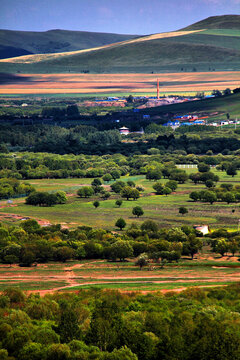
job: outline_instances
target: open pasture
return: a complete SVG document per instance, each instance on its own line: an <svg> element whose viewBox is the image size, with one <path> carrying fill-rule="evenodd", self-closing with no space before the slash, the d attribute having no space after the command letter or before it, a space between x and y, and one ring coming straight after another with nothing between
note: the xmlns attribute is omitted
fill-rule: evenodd
<svg viewBox="0 0 240 360"><path fill-rule="evenodd" d="M233 89L239 86L240 71L217 71L215 72L189 72L158 74L26 74L18 75L15 80L6 81L1 85L0 94L4 95L11 94L30 94L78 94L96 96L112 93L121 95L122 94L130 93L142 95L152 94L156 94L156 87L157 79L159 79L160 90L161 94L194 93L201 91L210 92L215 89L223 90L227 88Z"/></svg>
<svg viewBox="0 0 240 360"><path fill-rule="evenodd" d="M14 199L13 205L9 205L6 200L0 202L0 221L19 223L21 218L28 217L43 221L41 224L46 224L49 222L53 224L60 223L63 227L72 228L79 226L84 225L116 231L114 224L119 217L123 217L129 226L132 222L136 222L140 225L144 221L148 219L154 220L162 227L167 227L187 225L208 224L212 230L223 227L237 231L240 214L239 204L235 203L217 202L211 205L208 203L194 202L189 199L189 194L193 191L203 190L206 187L202 184L195 185L190 180L184 184L180 184L175 192L167 196L163 195L155 195L154 191L152 187L154 182L145 179L144 175L137 176L125 176L120 179L125 181L132 180L145 189L140 198L135 201L131 201L124 200L120 208L115 205L115 201L119 198L119 194L111 193L111 197L107 200L103 200L96 196L89 198L79 198L76 194L77 190L83 185L90 185L93 179L53 179L29 180L27 181L35 186L37 190L52 191L63 190L68 193L68 202L64 205L56 205L53 207L43 207L24 205L24 198ZM224 172L213 170L220 178L219 186L222 182L235 184L239 184L240 180L240 173L233 178ZM135 205L141 206L144 211L144 215L139 218L132 215L132 210ZM183 206L188 209L188 213L184 216L179 214L179 206ZM95 209L92 202L99 199L100 203L99 208ZM184 169L189 173L197 172L197 168L191 169ZM161 182L165 183L167 180L161 178ZM106 189L110 189L109 185L105 185Z"/></svg>

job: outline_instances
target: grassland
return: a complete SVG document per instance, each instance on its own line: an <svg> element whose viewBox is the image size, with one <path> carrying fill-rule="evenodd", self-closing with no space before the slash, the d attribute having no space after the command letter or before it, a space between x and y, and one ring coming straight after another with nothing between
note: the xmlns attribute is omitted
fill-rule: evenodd
<svg viewBox="0 0 240 360"><path fill-rule="evenodd" d="M230 204L217 202L211 205L207 203L193 202L188 198L191 191L204 189L204 185L195 185L190 181L179 186L176 192L168 196L162 195L155 195L152 188L153 182L146 180L144 176L127 176L122 178L125 181L132 180L138 185L142 186L145 190L140 198L136 201L124 201L122 206L119 209L114 203L119 196L113 193L109 200L100 200L100 207L95 209L92 202L99 197L94 197L90 199L85 199L79 198L76 194L78 188L82 185L91 184L92 179L29 180L27 180L39 190L43 190L54 191L62 189L68 192L68 202L64 205L57 205L53 207L37 207L24 204L24 199L14 199L14 206L9 206L6 201L0 201L0 221L13 222L19 223L22 217L29 217L44 221L46 223L60 223L65 227L73 228L82 225L87 225L99 228L105 228L109 230L116 230L114 224L119 217L123 217L129 226L133 221L141 224L144 220L151 219L157 221L161 227L180 226L184 224L189 225L208 223L211 229L222 227L234 230L237 230L239 215L239 205L234 203ZM223 173L212 170L220 176L220 183L227 182L238 184L240 180L240 173L233 178ZM137 205L141 206L144 210L144 214L140 219L132 215L132 208ZM183 216L178 213L179 206L187 207L189 213ZM196 172L196 169L186 169L187 173ZM168 180L161 180L162 184Z"/></svg>
<svg viewBox="0 0 240 360"><path fill-rule="evenodd" d="M53 30L42 32L21 31L7 30L0 30L0 46L1 44L0 58L6 58L28 54L51 53L55 53L66 51L66 52L83 49L91 48L117 42L122 41L136 37L136 35L126 35L117 34L81 31Z"/></svg>
<svg viewBox="0 0 240 360"><path fill-rule="evenodd" d="M163 114L167 112L180 113L194 113L207 115L213 120L219 120L223 114L226 120L226 113L230 113L232 118L238 118L240 115L240 94L238 93L230 96L226 96L217 98L210 98L197 101L192 101L175 104L164 106L152 108L144 109L144 114L157 115Z"/></svg>
<svg viewBox="0 0 240 360"><path fill-rule="evenodd" d="M227 22L222 16L217 19L212 19L195 24L190 27L177 31L155 34L136 38L111 44L78 51L55 53L30 55L14 58L0 60L0 71L15 73L19 72L26 73L59 73L78 72L85 68L92 73L126 73L177 72L184 68L190 71L195 67L199 71L208 71L209 68L216 70L238 70L240 62L240 46L239 27L235 25L239 22L239 16L229 16ZM219 32L216 26L219 26Z"/></svg>

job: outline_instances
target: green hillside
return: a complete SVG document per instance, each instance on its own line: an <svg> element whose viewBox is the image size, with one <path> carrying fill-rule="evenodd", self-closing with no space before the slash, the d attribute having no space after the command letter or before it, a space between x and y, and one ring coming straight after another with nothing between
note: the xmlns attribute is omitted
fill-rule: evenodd
<svg viewBox="0 0 240 360"><path fill-rule="evenodd" d="M219 16L215 16L209 17L205 19L195 23L189 26L182 29L183 30L189 30L210 29L235 29L240 30L240 16L238 15L223 15Z"/></svg>
<svg viewBox="0 0 240 360"><path fill-rule="evenodd" d="M44 32L15 31L7 30L0 30L0 58L4 58L24 55L29 54L52 53L56 53L66 51L73 51L95 47L126 40L137 37L135 35L126 35L106 33L102 33L79 31L55 30L51 30Z"/></svg>
<svg viewBox="0 0 240 360"><path fill-rule="evenodd" d="M113 44L76 52L66 53L26 56L0 61L0 72L53 72L78 72L82 69L87 69L93 73L114 73L179 71L183 68L190 72L193 68L198 71L208 71L210 67L216 70L239 70L240 64L240 29L236 30L237 19L240 24L240 16L235 16L227 16L219 17L209 18L199 23L203 25L202 29L195 30L189 27L188 30L165 33L155 34L125 41ZM223 28L226 24L229 28ZM217 30L216 26L222 27ZM199 27L198 23L193 25Z"/></svg>
<svg viewBox="0 0 240 360"><path fill-rule="evenodd" d="M166 113L166 112L175 114L185 112L183 113L187 113L200 112L209 115L217 112L227 114L225 113L229 113L231 117L236 118L240 118L240 93L236 93L231 95L214 98L205 99L196 101L192 101L170 105L151 108L140 110L146 114L157 115Z"/></svg>

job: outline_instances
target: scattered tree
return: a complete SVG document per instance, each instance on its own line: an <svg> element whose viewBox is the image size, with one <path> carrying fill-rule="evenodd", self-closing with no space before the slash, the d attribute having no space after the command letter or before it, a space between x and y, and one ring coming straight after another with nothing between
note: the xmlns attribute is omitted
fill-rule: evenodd
<svg viewBox="0 0 240 360"><path fill-rule="evenodd" d="M144 213L143 209L139 206L137 206L133 208L132 213L132 214L137 216L138 217L142 216Z"/></svg>
<svg viewBox="0 0 240 360"><path fill-rule="evenodd" d="M120 230L123 230L124 227L126 227L126 223L124 219L122 218L120 218L116 221L115 226L120 228Z"/></svg>
<svg viewBox="0 0 240 360"><path fill-rule="evenodd" d="M100 206L100 202L98 201L94 201L93 204L94 207L97 208Z"/></svg>
<svg viewBox="0 0 240 360"><path fill-rule="evenodd" d="M184 215L188 213L188 209L185 207L181 206L179 209L179 214L180 214Z"/></svg>

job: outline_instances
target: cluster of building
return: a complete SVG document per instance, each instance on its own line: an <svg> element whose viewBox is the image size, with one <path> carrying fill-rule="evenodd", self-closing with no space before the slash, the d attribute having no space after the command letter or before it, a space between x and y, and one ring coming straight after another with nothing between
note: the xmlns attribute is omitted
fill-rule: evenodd
<svg viewBox="0 0 240 360"><path fill-rule="evenodd" d="M176 117L181 119L181 121L177 120L173 121L168 121L168 122L163 124L163 126L169 126L174 129L175 129L181 126L185 126L200 125L206 125L206 121L202 119L198 119L198 117L193 117L189 116L188 119L185 115L184 117ZM187 120L189 121L184 121Z"/></svg>

